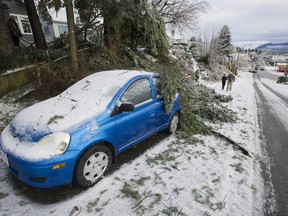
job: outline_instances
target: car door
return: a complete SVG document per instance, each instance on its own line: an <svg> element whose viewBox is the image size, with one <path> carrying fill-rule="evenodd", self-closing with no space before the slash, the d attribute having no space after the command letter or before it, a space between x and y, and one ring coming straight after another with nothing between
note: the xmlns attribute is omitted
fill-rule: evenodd
<svg viewBox="0 0 288 216"><path fill-rule="evenodd" d="M121 113L116 116L116 122L119 152L143 139L151 133L155 128L155 120L154 122L155 114L155 105L152 96L152 90L150 81L148 77L146 78L141 78L133 82L125 91L120 98L120 103L129 102L134 104L135 106L134 110L130 112L125 112Z"/></svg>
<svg viewBox="0 0 288 216"><path fill-rule="evenodd" d="M155 113L154 120L155 130L158 130L168 123L169 118L169 114L167 112L166 114L163 97L161 94L160 89L160 78L158 77L154 77L153 80L153 84L155 91L155 98L154 107Z"/></svg>

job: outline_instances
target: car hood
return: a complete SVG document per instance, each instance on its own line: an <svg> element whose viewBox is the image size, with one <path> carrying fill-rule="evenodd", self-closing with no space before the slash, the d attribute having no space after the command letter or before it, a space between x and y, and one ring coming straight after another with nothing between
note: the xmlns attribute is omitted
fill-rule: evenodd
<svg viewBox="0 0 288 216"><path fill-rule="evenodd" d="M63 97L59 96L47 100L36 104L23 110L15 116L10 125L10 129L14 137L18 137L21 141L37 141L44 136L53 132L66 131L70 128L77 125L90 118L95 117L95 118L106 109L107 106L99 106L100 102L96 103L89 102L84 100L78 101Z"/></svg>

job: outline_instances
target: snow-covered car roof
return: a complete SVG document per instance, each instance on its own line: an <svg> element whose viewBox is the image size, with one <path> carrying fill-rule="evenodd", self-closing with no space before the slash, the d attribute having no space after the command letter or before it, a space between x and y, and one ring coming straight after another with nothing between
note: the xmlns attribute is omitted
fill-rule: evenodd
<svg viewBox="0 0 288 216"><path fill-rule="evenodd" d="M107 107L109 103L120 88L129 80L138 75L153 75L154 73L142 71L120 70L115 70L113 71L108 71L98 72L84 78L70 87L58 96L49 99L36 104L22 111L13 119L12 124L15 129L17 134L31 134L32 129L36 132L47 133L67 130L67 129L103 112Z"/></svg>

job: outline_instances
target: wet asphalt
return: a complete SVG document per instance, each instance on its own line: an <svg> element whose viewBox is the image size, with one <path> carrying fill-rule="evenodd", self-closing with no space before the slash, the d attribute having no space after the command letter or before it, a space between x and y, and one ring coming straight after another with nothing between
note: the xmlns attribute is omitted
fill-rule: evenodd
<svg viewBox="0 0 288 216"><path fill-rule="evenodd" d="M288 111L287 114L287 118L284 120L269 102L269 98L262 92L255 81L254 86L258 97L257 101L259 122L262 130L262 143L263 150L267 153L266 158L269 161L263 161L262 166L263 172L262 172L265 184L266 192L265 216L271 215L280 216L284 216L288 215L288 130L287 132L288 124ZM266 89L267 89L280 99L281 105L288 110L288 95L284 96L280 94L275 90L269 86L263 84ZM257 78L264 77L276 81L278 76L276 76L265 71L261 71L254 75L255 80L262 81ZM271 199L275 200L275 204Z"/></svg>

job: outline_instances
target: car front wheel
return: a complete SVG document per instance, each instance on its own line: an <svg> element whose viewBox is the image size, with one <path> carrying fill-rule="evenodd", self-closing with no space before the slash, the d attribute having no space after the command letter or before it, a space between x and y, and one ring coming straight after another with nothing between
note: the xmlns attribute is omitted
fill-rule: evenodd
<svg viewBox="0 0 288 216"><path fill-rule="evenodd" d="M88 187L93 185L97 183L103 176L110 167L112 163L112 157L111 152L109 148L103 145L94 145L85 152L80 158L76 165L74 179L77 184L81 186Z"/></svg>
<svg viewBox="0 0 288 216"><path fill-rule="evenodd" d="M175 113L172 118L170 122L168 129L167 127L167 132L171 134L171 133L175 133L178 128L179 122L179 114L177 113Z"/></svg>

